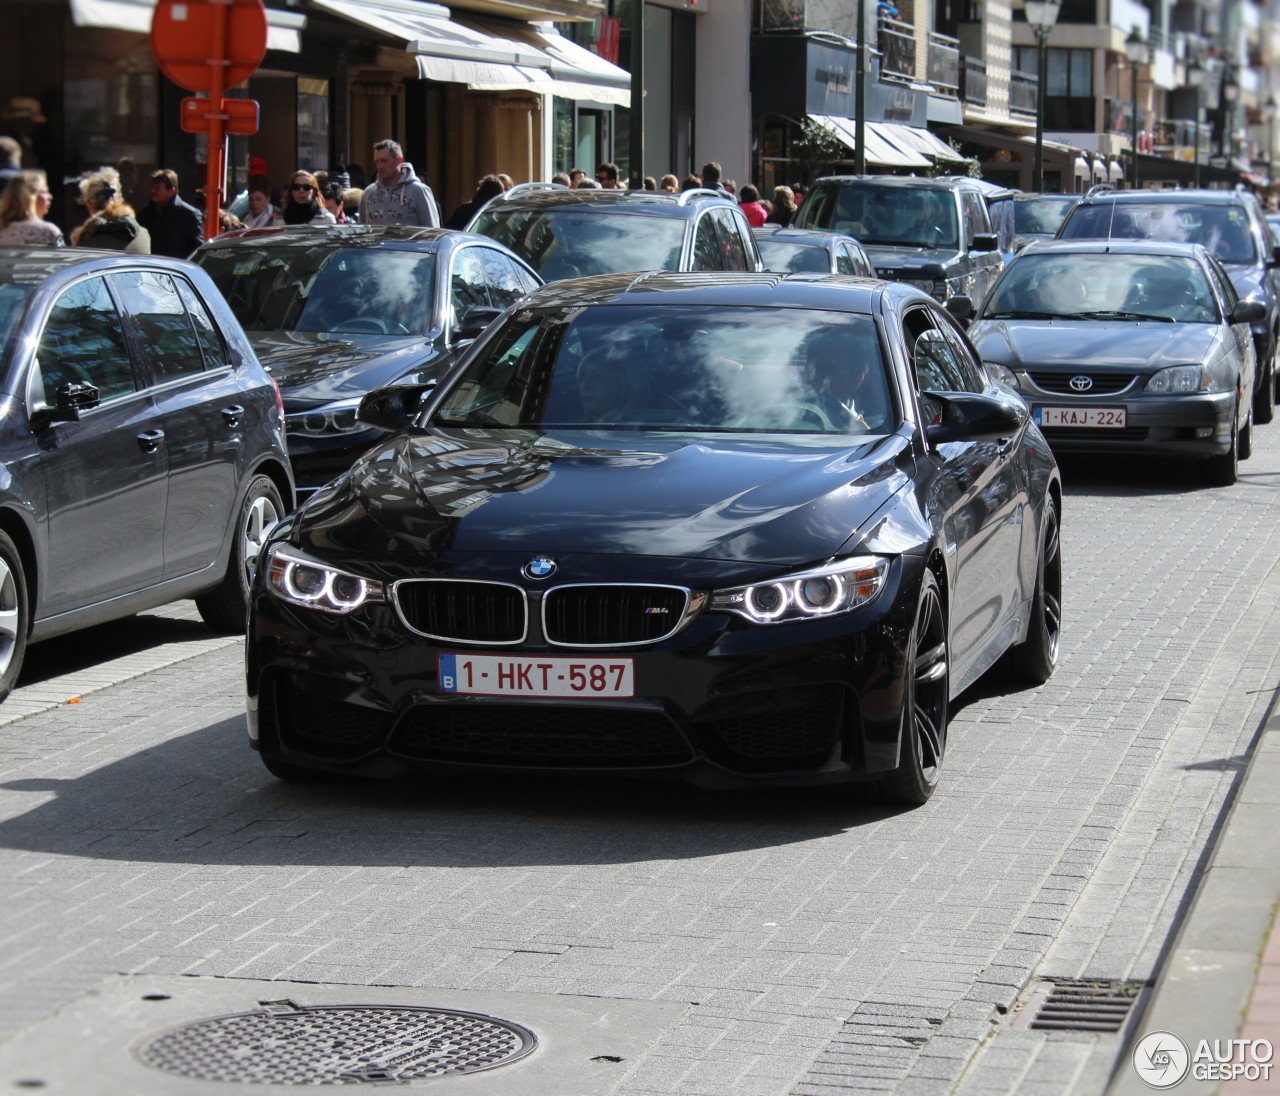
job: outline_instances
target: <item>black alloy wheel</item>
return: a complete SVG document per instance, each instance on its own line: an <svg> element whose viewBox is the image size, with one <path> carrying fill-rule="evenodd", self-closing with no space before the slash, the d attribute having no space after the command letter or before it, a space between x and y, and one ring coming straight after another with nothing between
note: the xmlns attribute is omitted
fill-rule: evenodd
<svg viewBox="0 0 1280 1096"><path fill-rule="evenodd" d="M1009 648L1007 663L1012 676L1020 682L1037 685L1047 682L1058 664L1062 611L1062 573L1059 518L1055 499L1051 496L1046 499L1042 528L1042 544L1035 591L1026 640Z"/></svg>
<svg viewBox="0 0 1280 1096"><path fill-rule="evenodd" d="M938 784L946 743L949 700L949 656L945 615L937 581L932 572L926 569L922 580L914 624L909 645L910 663L907 670L909 677L903 712L899 765L883 777L882 791L885 801L904 806L919 806L930 798Z"/></svg>
<svg viewBox="0 0 1280 1096"><path fill-rule="evenodd" d="M11 538L0 531L0 700L6 698L15 686L21 670L25 654L29 624L25 576L20 554Z"/></svg>
<svg viewBox="0 0 1280 1096"><path fill-rule="evenodd" d="M246 628L250 587L261 550L273 528L286 513L279 490L268 476L259 474L253 477L238 513L226 573L218 586L196 597L196 605L201 617L211 629L242 634Z"/></svg>

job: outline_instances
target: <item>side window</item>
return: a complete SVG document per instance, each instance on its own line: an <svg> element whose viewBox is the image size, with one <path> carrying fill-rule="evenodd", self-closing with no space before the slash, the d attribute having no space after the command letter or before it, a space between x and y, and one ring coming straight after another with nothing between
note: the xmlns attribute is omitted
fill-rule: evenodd
<svg viewBox="0 0 1280 1096"><path fill-rule="evenodd" d="M204 355L207 369L217 369L227 367L229 363L226 347L221 334L204 303L190 284L184 278L176 278L175 282L184 305L194 326L198 340Z"/></svg>
<svg viewBox="0 0 1280 1096"><path fill-rule="evenodd" d="M841 244L836 247L836 273L854 275L859 273L851 249L845 245Z"/></svg>
<svg viewBox="0 0 1280 1096"><path fill-rule="evenodd" d="M1213 280L1221 296L1225 312L1229 316L1239 301L1239 295L1228 273L1217 258L1209 255L1209 265L1212 272Z"/></svg>
<svg viewBox="0 0 1280 1096"><path fill-rule="evenodd" d="M925 308L916 308L907 313L904 319L904 337L921 392L932 391L946 392L975 390L962 365L955 349ZM981 385L976 390L983 390Z"/></svg>
<svg viewBox="0 0 1280 1096"><path fill-rule="evenodd" d="M746 271L750 269L749 253L742 237L743 230L749 231L749 226L732 211L725 209L718 209L713 212L722 236L723 258L721 269L740 271Z"/></svg>
<svg viewBox="0 0 1280 1096"><path fill-rule="evenodd" d="M479 247L472 249L479 254L488 282L490 296L494 307L505 308L522 298L528 291L525 284L525 279L514 263L505 255L489 247Z"/></svg>
<svg viewBox="0 0 1280 1096"><path fill-rule="evenodd" d="M961 192L963 215L964 246L967 250L972 244L975 233L988 233L992 231L991 222L984 199L976 193L966 190Z"/></svg>
<svg viewBox="0 0 1280 1096"><path fill-rule="evenodd" d="M151 271L133 271L110 275L112 287L119 296L123 310L128 314L137 333L142 359L154 384L202 373L205 368L201 347L181 296L170 274Z"/></svg>
<svg viewBox="0 0 1280 1096"><path fill-rule="evenodd" d="M713 216L708 213L700 217L696 226L694 241L693 269L700 271L716 271L722 269L720 257L720 246L715 227Z"/></svg>
<svg viewBox="0 0 1280 1096"><path fill-rule="evenodd" d="M491 302L486 281L485 269L475 248L464 248L455 254L450 282L450 300L454 324L458 323L472 307L491 307Z"/></svg>
<svg viewBox="0 0 1280 1096"><path fill-rule="evenodd" d="M128 348L123 334L121 318L103 278L91 278L76 284L64 292L53 305L39 340L37 358L42 373L47 404L54 405L58 388L65 383L85 382L97 387L102 402L132 392L137 388Z"/></svg>
<svg viewBox="0 0 1280 1096"><path fill-rule="evenodd" d="M939 317L936 322L939 329L950 347L956 370L963 386L962 390L977 393L986 391L987 381L986 370L974 351L954 325L945 318Z"/></svg>

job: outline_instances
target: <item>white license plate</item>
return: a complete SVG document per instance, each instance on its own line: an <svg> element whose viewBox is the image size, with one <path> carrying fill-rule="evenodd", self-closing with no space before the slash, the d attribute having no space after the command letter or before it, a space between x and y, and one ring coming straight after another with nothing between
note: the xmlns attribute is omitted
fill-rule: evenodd
<svg viewBox="0 0 1280 1096"><path fill-rule="evenodd" d="M1090 407L1086 408L1060 407L1036 407L1033 416L1039 426L1044 427L1069 428L1112 428L1121 429L1126 427L1127 415L1125 408Z"/></svg>
<svg viewBox="0 0 1280 1096"><path fill-rule="evenodd" d="M459 653L438 654L438 678L440 692L476 695L551 697L634 697L633 659L628 658L594 659L549 656L529 658L500 655L475 655Z"/></svg>

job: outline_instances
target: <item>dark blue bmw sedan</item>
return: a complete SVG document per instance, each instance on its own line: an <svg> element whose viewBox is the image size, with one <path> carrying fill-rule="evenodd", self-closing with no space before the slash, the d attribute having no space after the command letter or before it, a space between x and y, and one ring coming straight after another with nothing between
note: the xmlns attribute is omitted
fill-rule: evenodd
<svg viewBox="0 0 1280 1096"><path fill-rule="evenodd" d="M1024 680L1046 681L1058 661L1061 591L1059 473L1024 402L990 380L958 324L927 294L907 286L838 276L673 274L602 276L543 287L485 333L438 388L403 386L370 394L361 419L398 430L277 528L265 552L254 594L247 664L250 736L270 771L287 780L319 772L385 775L423 767L670 775L708 786L870 781L891 801L918 805L935 790L944 762L950 701L1002 658Z"/></svg>

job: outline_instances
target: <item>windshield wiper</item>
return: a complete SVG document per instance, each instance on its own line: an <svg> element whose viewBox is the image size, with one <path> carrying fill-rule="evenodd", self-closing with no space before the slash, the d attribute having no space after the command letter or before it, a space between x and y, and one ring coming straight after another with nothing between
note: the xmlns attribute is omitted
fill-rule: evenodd
<svg viewBox="0 0 1280 1096"><path fill-rule="evenodd" d="M1123 310L1099 310L1081 313L1084 317L1092 319L1105 320L1147 321L1172 323L1176 322L1172 317L1161 315L1155 315Z"/></svg>
<svg viewBox="0 0 1280 1096"><path fill-rule="evenodd" d="M1068 319L1074 317L1055 312L1027 310L1007 310L981 314L980 319Z"/></svg>

